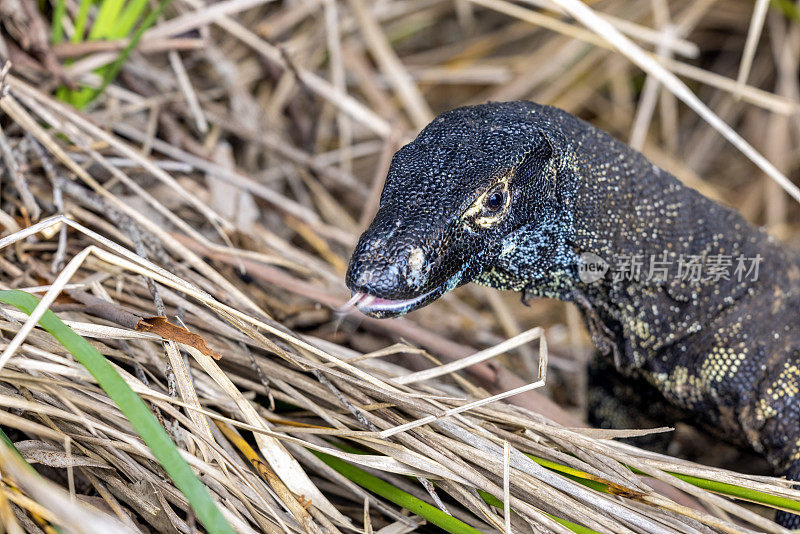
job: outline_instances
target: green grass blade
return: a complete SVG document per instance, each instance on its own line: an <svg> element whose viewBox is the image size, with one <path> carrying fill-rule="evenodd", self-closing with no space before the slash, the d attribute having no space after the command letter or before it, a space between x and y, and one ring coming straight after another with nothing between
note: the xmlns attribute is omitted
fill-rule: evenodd
<svg viewBox="0 0 800 534"><path fill-rule="evenodd" d="M800 10L795 3L790 0L771 0L772 7L778 10L787 18L792 19L796 23L800 22Z"/></svg>
<svg viewBox="0 0 800 534"><path fill-rule="evenodd" d="M99 11L95 19L90 32L88 40L91 41L110 38L111 34L114 33L114 27L116 23L118 15L124 4L124 0L102 0Z"/></svg>
<svg viewBox="0 0 800 534"><path fill-rule="evenodd" d="M699 477L667 471L667 473L695 486L716 493L774 508L790 511L800 512L800 502L788 498L772 495L759 491L741 487L733 484L721 482ZM610 494L607 484L594 480L590 474L541 458L528 454L531 459L549 470L561 473L569 478L598 491ZM642 471L628 467L633 473L646 476Z"/></svg>
<svg viewBox="0 0 800 534"><path fill-rule="evenodd" d="M530 454L526 454L527 456L540 465L552 471L557 472L570 479L597 491L605 493L610 493L607 484L596 480L588 473L541 458Z"/></svg>
<svg viewBox="0 0 800 534"><path fill-rule="evenodd" d="M600 534L599 532L575 523L554 516L545 512L541 512L543 513L555 521L578 534ZM482 499L488 504L497 508L503 508L504 506L503 502L496 497L482 490L477 490Z"/></svg>
<svg viewBox="0 0 800 534"><path fill-rule="evenodd" d="M109 35L109 38L118 39L127 36L141 18L144 11L147 6L147 0L130 0L118 17L114 29L113 34Z"/></svg>
<svg viewBox="0 0 800 534"><path fill-rule="evenodd" d="M66 0L55 0L55 4L53 8L51 40L53 44L57 44L63 42L63 21L66 11Z"/></svg>
<svg viewBox="0 0 800 534"><path fill-rule="evenodd" d="M478 530L433 506L355 466L336 457L312 450L311 452L321 459L322 461L353 482L370 491L424 518L432 524L452 534L481 534Z"/></svg>
<svg viewBox="0 0 800 534"><path fill-rule="evenodd" d="M0 428L0 441L5 442L14 453L18 457L23 460L28 467L35 472L33 468L24 458L18 450L12 441L3 430L4 429Z"/></svg>
<svg viewBox="0 0 800 534"><path fill-rule="evenodd" d="M70 41L74 43L79 43L83 41L87 24L90 7L94 4L94 0L81 0L77 17L76 17L74 33Z"/></svg>
<svg viewBox="0 0 800 534"><path fill-rule="evenodd" d="M789 511L800 512L800 502L783 497L772 495L759 491L741 487L733 484L716 481L704 478L667 471L667 473L695 486L716 493L760 504L774 508L779 508ZM632 468L631 469L634 473L647 476L646 474Z"/></svg>
<svg viewBox="0 0 800 534"><path fill-rule="evenodd" d="M47 309L39 324L46 330L74 356L92 375L117 406L149 448L178 488L186 497L199 520L210 533L234 534L234 531L222 514L205 487L197 477L161 425L139 396L135 393L107 360L90 344L66 325L51 311ZM32 295L18 290L1 290L0 301L14 306L30 315L40 301Z"/></svg>
<svg viewBox="0 0 800 534"><path fill-rule="evenodd" d="M105 90L110 83L114 80L132 51L136 48L145 31L153 25L171 2L171 0L163 0L155 10L151 11L132 36L128 44L113 63L102 69L102 73L103 79L100 87L93 90L90 89L79 93L73 101L74 105L79 108L85 107Z"/></svg>
<svg viewBox="0 0 800 534"><path fill-rule="evenodd" d="M22 455L8 436L0 426L0 440L6 444L15 456L19 458L24 466L36 477L42 477L35 469ZM63 527L56 524L51 524L52 529L58 534L62 534L64 531Z"/></svg>
<svg viewBox="0 0 800 534"><path fill-rule="evenodd" d="M311 451L329 465L352 481L371 491L384 497L391 501L404 507L410 509L402 504L385 495L373 490L347 474L339 470L340 465L348 466L354 470L362 472L365 477L371 477L387 487L395 491L409 496L437 512L442 513L439 509L432 506L408 494L355 466L340 459L331 457L322 453ZM546 514L546 515L571 530L580 534L597 534L595 531L569 521ZM491 494L478 490L479 493L486 503L499 508L503 508L503 503ZM357 454L364 454L363 450L344 443L331 443L346 452ZM327 458L334 458L336 465L328 462ZM425 517L422 513L418 513L418 515ZM426 517L432 524L434 522Z"/></svg>

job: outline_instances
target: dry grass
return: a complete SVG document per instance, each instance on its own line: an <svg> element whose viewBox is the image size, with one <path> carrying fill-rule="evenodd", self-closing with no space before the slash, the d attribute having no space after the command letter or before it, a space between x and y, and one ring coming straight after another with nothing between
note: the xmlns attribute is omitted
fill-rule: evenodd
<svg viewBox="0 0 800 534"><path fill-rule="evenodd" d="M115 364L132 387L149 403L239 532L434 531L434 527L345 479L309 451L322 451L349 460L484 532L570 532L547 514L603 532L780 532L767 511L700 490L665 471L701 476L799 500L800 493L778 479L737 473L639 450L607 438L628 435L581 428L585 361L591 350L575 310L550 301L523 308L516 297L467 285L406 319L381 321L334 312L349 298L342 280L349 252L372 215L391 154L440 110L488 100L532 99L577 113L642 149L652 160L706 194L737 206L747 218L797 245L797 186L800 25L762 2L735 0L590 2L590 8L576 0L435 0L267 2L263 0L174 1L166 18L149 30L117 80L89 110L80 113L51 97L61 83L98 83L94 70L113 61L125 42L48 45L47 29L32 0L0 1L0 59L12 61L0 84L0 167L5 172L0 203L0 286L35 292ZM77 531L190 532L199 527L180 494L96 383L53 339L10 308L2 308L0 374L0 424L52 485L30 475L0 449L0 531L42 532L50 520ZM161 314L204 339L211 351L135 329L140 319ZM524 452L591 474L613 491L603 494L540 466ZM476 490L490 493L504 506L487 506ZM343 452L343 445L359 447L366 455Z"/></svg>

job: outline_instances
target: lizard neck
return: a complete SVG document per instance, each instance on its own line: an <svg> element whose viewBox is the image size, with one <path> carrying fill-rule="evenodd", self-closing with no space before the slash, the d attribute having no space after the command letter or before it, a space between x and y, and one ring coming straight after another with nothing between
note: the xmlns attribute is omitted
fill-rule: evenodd
<svg viewBox="0 0 800 534"><path fill-rule="evenodd" d="M777 240L747 222L735 211L703 196L622 143L611 139L599 162L596 150L578 155L584 164L577 183L572 243L579 258L589 252L607 262L609 268L605 275L594 280L579 271L572 294L561 296L577 302L590 322L596 317L615 338L624 340L619 364L637 368L650 364L661 350L688 340L727 309L741 301L759 294L770 300L776 287L792 287L790 278L799 276L797 255L781 246Z"/></svg>
<svg viewBox="0 0 800 534"><path fill-rule="evenodd" d="M554 216L533 221L508 237L504 253L493 267L476 281L503 289L523 290L526 296L538 296L576 302L595 331L605 330L611 338L624 339L627 346L621 348L623 365L638 367L660 349L694 334L708 321L753 288L758 277L775 276L775 272L797 266L776 242L746 222L734 211L708 199L680 183L675 177L649 162L644 156L599 130L582 123L566 136L569 146L558 170L558 209L547 208ZM594 274L586 268L586 260L601 263Z"/></svg>

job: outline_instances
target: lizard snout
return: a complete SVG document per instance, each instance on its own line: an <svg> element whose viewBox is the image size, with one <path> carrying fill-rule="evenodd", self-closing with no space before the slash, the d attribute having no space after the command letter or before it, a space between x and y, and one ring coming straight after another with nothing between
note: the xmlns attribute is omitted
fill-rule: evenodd
<svg viewBox="0 0 800 534"><path fill-rule="evenodd" d="M419 296L424 288L430 271L430 264L425 251L420 247L415 246L402 239L387 238L367 239L362 238L351 259L346 279L347 285L351 290L386 299L407 299Z"/></svg>
<svg viewBox="0 0 800 534"><path fill-rule="evenodd" d="M353 303L361 312L374 317L389 317L401 315L430 303L452 287L447 282L447 270L441 268L442 237L438 227L418 218L400 217L395 213L379 210L374 221L361 237L353 253L345 279L346 284L353 293Z"/></svg>

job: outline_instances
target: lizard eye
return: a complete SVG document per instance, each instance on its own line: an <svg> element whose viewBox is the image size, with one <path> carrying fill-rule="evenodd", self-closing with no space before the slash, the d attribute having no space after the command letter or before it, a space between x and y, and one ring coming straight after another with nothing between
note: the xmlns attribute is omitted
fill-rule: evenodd
<svg viewBox="0 0 800 534"><path fill-rule="evenodd" d="M499 210L504 206L505 202L505 191L501 188L497 188L490 192L485 198L484 206L491 212L495 212Z"/></svg>

